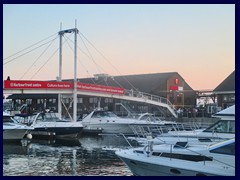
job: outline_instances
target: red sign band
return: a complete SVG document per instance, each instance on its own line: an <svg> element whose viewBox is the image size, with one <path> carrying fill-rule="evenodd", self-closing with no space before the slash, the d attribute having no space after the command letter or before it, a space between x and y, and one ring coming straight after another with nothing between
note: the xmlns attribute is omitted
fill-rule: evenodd
<svg viewBox="0 0 240 180"><path fill-rule="evenodd" d="M39 81L34 81L14 80L5 80L4 83L4 88L7 89L72 89L75 87L74 86L73 82L59 82ZM92 84L82 83L78 82L77 85L77 89L80 90L95 92L100 92L112 94L118 94L123 95L124 93L124 88L122 88L107 86Z"/></svg>

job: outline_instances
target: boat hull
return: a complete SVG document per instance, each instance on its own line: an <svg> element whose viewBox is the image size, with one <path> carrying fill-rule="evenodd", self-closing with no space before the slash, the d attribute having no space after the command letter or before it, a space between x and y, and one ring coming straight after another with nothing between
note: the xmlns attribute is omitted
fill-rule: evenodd
<svg viewBox="0 0 240 180"><path fill-rule="evenodd" d="M77 138L77 137L82 131L83 127L35 127L35 129L30 133L34 136L32 137L42 137L46 136L60 138Z"/></svg>
<svg viewBox="0 0 240 180"><path fill-rule="evenodd" d="M217 166L210 161L200 162L194 162L195 164L194 165L189 162L188 162L181 160L176 160L169 158L160 158L156 159L150 155L149 158L147 155L143 154L128 153L124 150L120 151L116 151L116 155L118 155L121 160L125 163L133 174L137 176L235 176L235 168L231 167Z"/></svg>
<svg viewBox="0 0 240 180"><path fill-rule="evenodd" d="M83 127L85 128L82 130L87 132L91 130L93 131L94 130L101 130L103 134L125 134L130 135L134 134L132 130L129 126L128 124L118 124L114 123L116 124L107 123L104 123L100 124L89 124Z"/></svg>
<svg viewBox="0 0 240 180"><path fill-rule="evenodd" d="M26 133L27 135L28 131L27 129L4 129L3 132L3 140L6 141L17 141L23 139Z"/></svg>

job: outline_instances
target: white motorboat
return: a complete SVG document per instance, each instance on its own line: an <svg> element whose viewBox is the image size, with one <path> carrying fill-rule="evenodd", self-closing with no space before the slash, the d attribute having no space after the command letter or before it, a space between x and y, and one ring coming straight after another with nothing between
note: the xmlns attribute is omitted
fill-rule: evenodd
<svg viewBox="0 0 240 180"><path fill-rule="evenodd" d="M154 137L152 141L156 144L169 143L173 144L180 141L182 142L195 143L210 144L233 138L235 137L235 105L217 113L217 114L213 116L216 117L220 118L217 122L205 129L198 129L191 131L182 131L176 130L170 131L166 133L162 133L156 137ZM147 144L147 140L145 136L144 138L140 137L134 138L130 138L137 141L141 144Z"/></svg>
<svg viewBox="0 0 240 180"><path fill-rule="evenodd" d="M204 145L190 145L186 143L178 143L174 145L170 144L153 145L150 143L144 147L128 149L129 150L118 150L114 153L125 163L134 175L143 176L235 176L235 138L215 144L210 146Z"/></svg>
<svg viewBox="0 0 240 180"><path fill-rule="evenodd" d="M83 117L82 123L84 127L83 131L88 131L101 130L103 134L104 133L109 134L118 134L133 135L134 133L130 125L140 125L145 126L143 125L161 126L165 126L165 122L160 121L158 122L154 122L146 120L141 119L127 118L121 118L112 112L108 111L99 110L95 110L88 115L84 118Z"/></svg>
<svg viewBox="0 0 240 180"><path fill-rule="evenodd" d="M23 139L26 134L26 137L31 138L31 135L29 134L30 130L33 130L33 127L30 127L20 123L16 123L18 122L14 121L13 116L3 111L3 140L6 141L12 141L19 140L19 141Z"/></svg>
<svg viewBox="0 0 240 180"><path fill-rule="evenodd" d="M235 120L235 105L233 105L229 107L221 111L220 111L217 113L211 116L213 117L217 117L221 119L228 120Z"/></svg>
<svg viewBox="0 0 240 180"><path fill-rule="evenodd" d="M22 122L22 123L26 123L30 125L35 129L30 133L35 137L41 137L45 136L57 138L75 138L82 132L83 126L81 122L75 122L67 120L60 120L57 115L58 114L54 113L48 112L50 113L38 113L34 115L24 117L20 117L16 118L18 116L15 116L16 120Z"/></svg>

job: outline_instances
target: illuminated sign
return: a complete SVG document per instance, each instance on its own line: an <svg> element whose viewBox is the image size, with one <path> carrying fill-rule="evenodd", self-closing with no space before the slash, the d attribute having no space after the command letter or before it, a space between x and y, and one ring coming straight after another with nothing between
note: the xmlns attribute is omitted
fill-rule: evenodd
<svg viewBox="0 0 240 180"><path fill-rule="evenodd" d="M175 80L175 84L179 84L179 79L177 77Z"/></svg>
<svg viewBox="0 0 240 180"><path fill-rule="evenodd" d="M7 89L73 89L73 83L69 82L58 82L40 81L33 81L15 80L5 80L4 83L4 88Z"/></svg>
<svg viewBox="0 0 240 180"><path fill-rule="evenodd" d="M82 83L78 82L77 85L77 89L79 90L92 91L97 92L101 92L113 94L124 94L124 88L120 88L108 86L98 85L94 84L90 84Z"/></svg>
<svg viewBox="0 0 240 180"><path fill-rule="evenodd" d="M5 80L4 83L4 88L7 89L73 89L74 87L74 83L72 82L60 82L40 81L34 81L14 80ZM118 94L123 95L124 93L124 88L120 88L116 87L99 85L94 84L90 84L78 82L77 84L77 88L78 90L95 92L99 92L113 94Z"/></svg>
<svg viewBox="0 0 240 180"><path fill-rule="evenodd" d="M170 86L170 90L180 90L178 91L183 90L183 87L181 86Z"/></svg>

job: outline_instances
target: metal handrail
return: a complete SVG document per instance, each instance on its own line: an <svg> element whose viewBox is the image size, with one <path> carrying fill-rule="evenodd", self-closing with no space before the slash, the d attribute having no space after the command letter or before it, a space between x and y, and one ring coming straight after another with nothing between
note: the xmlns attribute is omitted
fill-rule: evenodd
<svg viewBox="0 0 240 180"><path fill-rule="evenodd" d="M175 144L164 143L162 144L170 145L170 156L173 152L173 148L177 146L179 148L181 148L193 153L197 155L203 156L204 157L204 161L203 162L205 166L206 162L205 158L211 158L211 159L216 161L222 164L229 166L233 168L235 168L235 166L233 166L227 163L217 159L211 156L203 154L199 152L192 150L187 147L185 147ZM154 145L153 144L148 142L148 143L143 149L144 152L147 149L151 151L151 152L148 153L148 156L153 153L152 147L150 147ZM164 153L162 152L160 152L159 157ZM169 157L171 161L172 157L172 156Z"/></svg>
<svg viewBox="0 0 240 180"><path fill-rule="evenodd" d="M161 103L168 105L169 108L174 112L171 112L175 114L175 110L174 106L167 98L158 96L157 95L153 95L148 93L138 91L130 90L125 89L125 93L124 95L131 97L135 97L144 99L145 101L148 100Z"/></svg>

